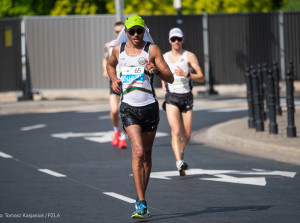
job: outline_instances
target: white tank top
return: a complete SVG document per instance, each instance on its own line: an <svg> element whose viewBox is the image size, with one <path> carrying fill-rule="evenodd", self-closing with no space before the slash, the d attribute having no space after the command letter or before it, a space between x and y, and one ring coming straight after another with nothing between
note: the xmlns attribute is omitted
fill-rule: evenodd
<svg viewBox="0 0 300 223"><path fill-rule="evenodd" d="M153 75L146 69L145 64L145 59L149 61L150 42L147 42L144 47L141 53L137 56L132 57L127 55L125 50L126 46L126 43L122 43L120 47L119 62L119 68L121 72L122 90L121 101L126 103L132 106L139 107L147 105L153 103L157 100L153 86Z"/></svg>
<svg viewBox="0 0 300 223"><path fill-rule="evenodd" d="M184 51L182 55L177 62L173 63L172 64L169 60L169 52L168 52L164 54L164 58L168 65L174 77L174 82L171 84L166 82L167 90L172 93L182 94L191 92L192 88L192 84L190 79L182 76L177 76L175 73L175 69L177 69L177 66L181 67L181 69L185 72L190 72L187 61L187 51Z"/></svg>

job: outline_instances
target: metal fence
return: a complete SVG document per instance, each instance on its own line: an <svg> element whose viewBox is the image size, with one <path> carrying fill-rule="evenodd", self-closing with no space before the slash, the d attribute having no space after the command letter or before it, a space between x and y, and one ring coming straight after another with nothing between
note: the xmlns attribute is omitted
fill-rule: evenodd
<svg viewBox="0 0 300 223"><path fill-rule="evenodd" d="M116 20L114 15L108 16L99 16L29 17L24 18L25 27L28 71L33 89L77 89L82 88L89 89L108 88L108 80L102 77L103 72L101 63L104 53L104 44L114 38L113 31L113 26ZM244 73L246 67L252 65L265 62L270 64L274 61L280 62L280 56L279 13L240 13L236 14L208 14L208 40L210 64L210 71L215 84L240 84L245 82ZM284 61L287 67L288 61L293 60L295 80L300 80L300 12L295 13L284 13L284 38L285 54ZM20 34L14 32L14 47L14 58L7 57L8 51L13 48L4 48L1 44L0 59L0 69L1 75L0 90L11 90L20 88L21 73L20 56ZM183 30L185 34L184 48L195 53L204 72L203 15L183 15ZM161 49L163 53L171 49L168 40L168 34L170 29L176 26L176 15L161 15L159 16L143 16L153 38L155 42ZM7 64L17 64L12 70L8 74L7 69ZM0 22L1 33L3 33L3 27L7 27L9 23L5 21L5 25ZM155 86L160 86L160 80L155 80ZM19 28L20 19L14 21ZM0 39L0 44L5 40ZM11 76L11 72L16 73Z"/></svg>
<svg viewBox="0 0 300 223"><path fill-rule="evenodd" d="M214 80L216 84L244 83L244 74L246 66L255 65L265 62L270 64L274 61L279 62L279 55L278 22L277 14L270 13L266 14L258 13L260 14L236 14L228 15L224 14L220 15L209 15L209 39L210 49L211 67Z"/></svg>
<svg viewBox="0 0 300 223"><path fill-rule="evenodd" d="M20 90L22 85L22 81L21 50L21 35L20 18L10 18L8 19L0 19L0 91L11 91Z"/></svg>
<svg viewBox="0 0 300 223"><path fill-rule="evenodd" d="M294 76L295 80L300 80L300 12L290 12L288 13L284 13L284 34L285 56L285 64L288 64L290 60L292 60L294 64Z"/></svg>
<svg viewBox="0 0 300 223"><path fill-rule="evenodd" d="M115 16L69 16L65 17L25 17L27 56L30 66L30 75L33 89L53 89L104 88L108 88L108 81L102 77L103 70L101 61L104 55L104 47L105 43L113 39L113 27L115 20Z"/></svg>

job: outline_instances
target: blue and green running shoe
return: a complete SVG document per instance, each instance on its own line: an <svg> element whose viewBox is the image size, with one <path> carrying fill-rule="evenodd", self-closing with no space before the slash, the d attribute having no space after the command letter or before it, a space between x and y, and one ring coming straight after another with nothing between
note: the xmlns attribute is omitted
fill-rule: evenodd
<svg viewBox="0 0 300 223"><path fill-rule="evenodd" d="M147 206L146 201L139 201L137 205L137 207L136 211L132 214L131 218L138 219L142 219L150 217L150 214L147 208Z"/></svg>
<svg viewBox="0 0 300 223"><path fill-rule="evenodd" d="M137 209L139 204L139 200L137 196L135 203L135 209Z"/></svg>

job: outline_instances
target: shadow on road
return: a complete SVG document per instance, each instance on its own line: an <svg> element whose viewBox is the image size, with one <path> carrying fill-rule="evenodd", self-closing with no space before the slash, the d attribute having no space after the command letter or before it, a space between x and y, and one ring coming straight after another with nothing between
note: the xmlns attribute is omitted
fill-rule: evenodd
<svg viewBox="0 0 300 223"><path fill-rule="evenodd" d="M208 207L203 210L190 212L184 213L163 214L153 215L151 218L138 221L136 222L149 222L160 221L166 219L172 219L190 217L200 215L216 213L228 212L245 211L245 210L250 211L264 211L269 209L273 206L265 205L267 206L248 206L228 207ZM180 219L183 221L186 219ZM151 207L148 208L151 209Z"/></svg>

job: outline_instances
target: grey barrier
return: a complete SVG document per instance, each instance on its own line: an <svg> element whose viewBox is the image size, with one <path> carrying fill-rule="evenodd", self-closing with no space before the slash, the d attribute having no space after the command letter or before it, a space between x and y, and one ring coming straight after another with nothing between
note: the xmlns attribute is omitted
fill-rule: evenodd
<svg viewBox="0 0 300 223"><path fill-rule="evenodd" d="M206 76L210 83L219 84L241 84L245 82L244 75L244 68L249 64L256 64L262 61L269 63L273 61L280 61L280 75L284 78L282 66L293 58L300 58L299 25L300 13L281 13L248 13L226 14L208 14L206 23L204 22L205 16L201 15L182 15L183 23L182 28L185 34L184 48L195 53ZM104 44L114 38L113 31L113 26L116 20L114 15L97 15L93 16L75 16L53 17L47 16L35 17L24 17L27 75L33 90L46 89L91 89L108 88L108 80L102 77L103 72L101 63L104 53ZM159 16L143 16L155 42L161 49L163 53L171 49L168 40L168 33L170 29L176 26L176 15L161 15ZM4 73L3 65L19 60L7 58L1 49L0 53L1 63L1 77L0 90L10 90L23 88L20 84L22 79L19 64L17 67L18 71L14 71L15 82L14 87L10 87L9 79L13 76ZM300 80L300 60L294 60L294 80ZM160 80L154 80L155 87L160 86ZM203 24L208 26L203 28ZM15 36L20 37L17 33Z"/></svg>

